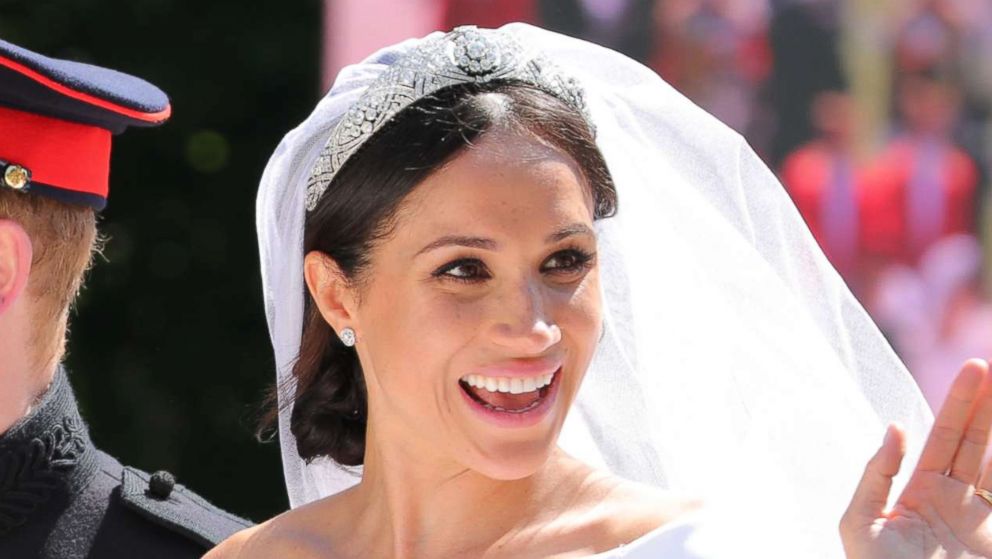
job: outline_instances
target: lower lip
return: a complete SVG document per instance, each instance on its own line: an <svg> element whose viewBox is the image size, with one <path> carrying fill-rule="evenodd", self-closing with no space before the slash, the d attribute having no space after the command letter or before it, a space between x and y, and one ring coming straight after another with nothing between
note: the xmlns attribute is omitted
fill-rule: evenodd
<svg viewBox="0 0 992 559"><path fill-rule="evenodd" d="M486 407L474 399L459 385L459 391L469 407L485 421L504 428L524 428L538 424L549 414L556 399L560 382L561 367L555 373L544 397L534 408L519 413L500 411Z"/></svg>

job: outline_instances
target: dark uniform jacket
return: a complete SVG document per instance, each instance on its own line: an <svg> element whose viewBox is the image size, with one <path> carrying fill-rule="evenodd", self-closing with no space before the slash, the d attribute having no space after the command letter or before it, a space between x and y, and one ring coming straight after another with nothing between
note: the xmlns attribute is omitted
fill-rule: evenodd
<svg viewBox="0 0 992 559"><path fill-rule="evenodd" d="M248 521L220 510L181 485L164 471L151 475L125 466L92 445L64 370L59 370L51 387L36 410L0 437L0 559L56 558L63 559L86 558L197 558L232 533L251 525Z"/></svg>

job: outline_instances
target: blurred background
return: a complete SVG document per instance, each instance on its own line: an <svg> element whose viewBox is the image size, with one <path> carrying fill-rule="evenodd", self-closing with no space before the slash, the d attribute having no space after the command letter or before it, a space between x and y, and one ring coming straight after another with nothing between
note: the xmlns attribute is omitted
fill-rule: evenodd
<svg viewBox="0 0 992 559"><path fill-rule="evenodd" d="M46 54L113 67L146 78L171 94L175 117L160 130L132 130L114 144L110 204L101 221L110 242L84 290L72 325L68 364L95 442L124 461L147 470L165 469L221 506L259 521L286 508L277 444L255 442L252 431L274 369L262 307L254 228L254 197L260 172L282 135L306 117L339 68L397 40L469 23L490 27L523 20L609 46L647 64L687 96L745 136L780 178L826 253L900 353L931 404L941 401L959 364L969 356L992 357L992 213L989 189L992 149L992 0L293 0L284 2L227 0L0 0L0 38Z"/></svg>

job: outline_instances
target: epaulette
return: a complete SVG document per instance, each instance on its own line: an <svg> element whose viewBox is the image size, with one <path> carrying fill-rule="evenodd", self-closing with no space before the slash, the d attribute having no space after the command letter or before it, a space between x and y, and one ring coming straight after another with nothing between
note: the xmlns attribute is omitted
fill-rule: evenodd
<svg viewBox="0 0 992 559"><path fill-rule="evenodd" d="M120 496L126 507L154 523L190 538L209 548L216 545L234 533L254 524L249 521L221 510L181 484L176 483L175 478L167 472L160 471L151 475L132 467L123 467Z"/></svg>

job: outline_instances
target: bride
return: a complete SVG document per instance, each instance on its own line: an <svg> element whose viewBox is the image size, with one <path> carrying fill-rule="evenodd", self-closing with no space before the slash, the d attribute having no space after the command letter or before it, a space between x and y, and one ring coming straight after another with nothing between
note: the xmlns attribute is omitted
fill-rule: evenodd
<svg viewBox="0 0 992 559"><path fill-rule="evenodd" d="M982 473L992 413L992 381L985 361L965 363L925 445L930 416L910 378L818 249L774 178L738 137L681 97L648 70L610 50L516 23L498 30L462 28L393 46L346 70L304 124L286 136L262 176L258 217L266 306L279 374L279 431L292 510L230 538L207 557L866 557L984 557L992 555L992 475ZM903 456L923 446L918 464L897 476Z"/></svg>

